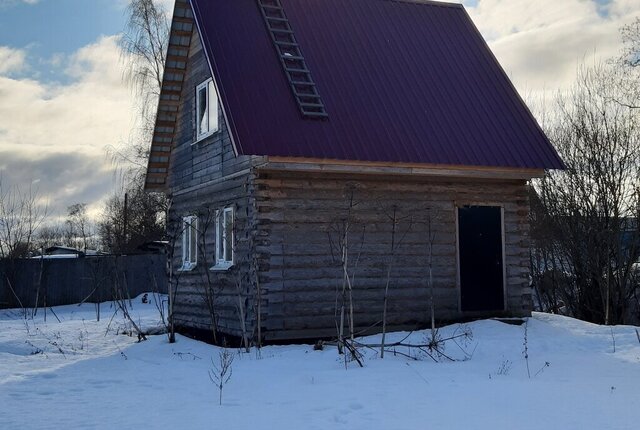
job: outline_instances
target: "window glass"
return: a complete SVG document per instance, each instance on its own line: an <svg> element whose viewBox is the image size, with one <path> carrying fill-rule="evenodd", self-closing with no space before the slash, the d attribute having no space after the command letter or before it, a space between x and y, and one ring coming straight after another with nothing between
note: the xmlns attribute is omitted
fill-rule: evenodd
<svg viewBox="0 0 640 430"><path fill-rule="evenodd" d="M191 221L189 230L190 232L190 262L196 263L197 247L197 227L196 218L192 218Z"/></svg>
<svg viewBox="0 0 640 430"><path fill-rule="evenodd" d="M218 112L219 108L218 99L213 80L210 79L197 86L196 91L196 132L197 136L196 141L206 137L217 131L219 127L218 120Z"/></svg>
<svg viewBox="0 0 640 430"><path fill-rule="evenodd" d="M183 218L182 245L182 270L189 270L196 266L197 258L197 216L189 216Z"/></svg>
<svg viewBox="0 0 640 430"><path fill-rule="evenodd" d="M233 208L225 208L217 212L216 221L216 238L217 242L216 247L216 261L218 266L230 266L233 262L233 227L234 225Z"/></svg>
<svg viewBox="0 0 640 430"><path fill-rule="evenodd" d="M210 132L214 132L218 130L218 100L214 85L212 79L208 85L208 107L209 105L208 114L208 129Z"/></svg>
<svg viewBox="0 0 640 430"><path fill-rule="evenodd" d="M219 211L217 219L217 250L216 259L219 261L223 259L222 257L224 254L224 224L221 220L222 216L223 218L224 211Z"/></svg>
<svg viewBox="0 0 640 430"><path fill-rule="evenodd" d="M207 98L207 87L203 87L198 90L197 96L198 110L198 135L208 132L209 111L208 107Z"/></svg>
<svg viewBox="0 0 640 430"><path fill-rule="evenodd" d="M233 242L233 211L230 209L224 211L225 217L225 227L224 225L225 233L225 248L224 257L225 261L232 262Z"/></svg>

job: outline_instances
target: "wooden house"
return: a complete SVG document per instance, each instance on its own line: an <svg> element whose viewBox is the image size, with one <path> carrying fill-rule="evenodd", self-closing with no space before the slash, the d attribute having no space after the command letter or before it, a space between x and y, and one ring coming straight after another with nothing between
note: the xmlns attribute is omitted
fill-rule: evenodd
<svg viewBox="0 0 640 430"><path fill-rule="evenodd" d="M529 280L528 181L563 164L461 5L418 0L177 0L146 180L147 190L166 192L172 200L169 231L173 239L174 322L180 328L277 341L335 336L343 304L353 311L353 329L359 333L379 331L387 291L387 324L391 329L420 327L430 321L430 303L433 298L437 322L491 315L529 316L532 304Z"/></svg>

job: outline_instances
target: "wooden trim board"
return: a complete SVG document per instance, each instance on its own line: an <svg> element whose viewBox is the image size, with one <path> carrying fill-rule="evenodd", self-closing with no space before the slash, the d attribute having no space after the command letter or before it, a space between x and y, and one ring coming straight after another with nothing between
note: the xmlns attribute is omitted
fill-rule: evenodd
<svg viewBox="0 0 640 430"><path fill-rule="evenodd" d="M439 165L412 163L373 162L325 159L282 157L268 156L265 164L260 166L260 170L265 170L319 172L344 173L373 174L407 175L422 176L499 179L528 180L534 178L543 177L544 169L536 169L451 165Z"/></svg>

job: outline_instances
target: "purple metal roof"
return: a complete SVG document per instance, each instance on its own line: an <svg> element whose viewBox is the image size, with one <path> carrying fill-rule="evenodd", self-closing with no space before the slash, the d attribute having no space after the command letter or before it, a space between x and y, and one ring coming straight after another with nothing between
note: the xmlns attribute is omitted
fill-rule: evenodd
<svg viewBox="0 0 640 430"><path fill-rule="evenodd" d="M528 168L563 168L562 162L503 71L462 6L447 3L380 0L281 0L283 6L327 110L328 120L304 119L299 111L264 22L256 0L192 0L195 14L238 150L242 154L350 160Z"/></svg>

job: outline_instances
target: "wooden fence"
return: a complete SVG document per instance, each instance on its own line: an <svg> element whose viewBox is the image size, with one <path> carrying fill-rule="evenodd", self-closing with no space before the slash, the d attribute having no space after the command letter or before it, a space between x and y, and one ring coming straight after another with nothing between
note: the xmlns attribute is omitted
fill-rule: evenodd
<svg viewBox="0 0 640 430"><path fill-rule="evenodd" d="M75 258L0 260L0 308L8 308L54 306L85 302L99 302L112 300L115 288L132 298L146 292L167 293L166 255L152 255L108 256L95 256Z"/></svg>

